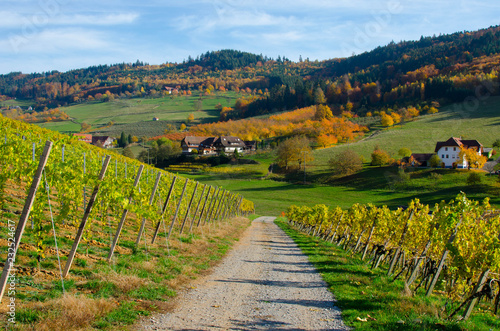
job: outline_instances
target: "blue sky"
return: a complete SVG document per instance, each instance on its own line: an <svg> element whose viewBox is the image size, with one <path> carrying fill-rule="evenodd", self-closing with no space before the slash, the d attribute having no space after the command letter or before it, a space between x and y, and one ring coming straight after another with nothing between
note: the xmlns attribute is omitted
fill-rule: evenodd
<svg viewBox="0 0 500 331"><path fill-rule="evenodd" d="M500 1L452 0L294 0L277 1L261 0L196 0L192 1L150 0L141 1L117 0L2 0L0 11L0 74L16 71L27 73L54 70L65 71L94 65L141 61L156 64L168 62L181 62L190 55L194 57L209 50L234 49L275 57L281 55L296 61L300 57L321 60L357 54L394 41L419 39L421 35L429 36L466 30L475 30L500 24Z"/></svg>

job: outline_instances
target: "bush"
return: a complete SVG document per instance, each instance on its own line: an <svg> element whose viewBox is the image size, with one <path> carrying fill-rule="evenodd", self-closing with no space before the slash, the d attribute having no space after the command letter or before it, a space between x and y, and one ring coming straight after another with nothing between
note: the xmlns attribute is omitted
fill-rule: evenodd
<svg viewBox="0 0 500 331"><path fill-rule="evenodd" d="M342 176L346 176L351 175L361 170L363 165L361 158L357 153L349 149L343 151L335 154L328 162L329 166L334 174Z"/></svg>
<svg viewBox="0 0 500 331"><path fill-rule="evenodd" d="M478 185L481 183L482 179L480 174L476 172L471 172L467 178L467 184L473 186Z"/></svg>
<svg viewBox="0 0 500 331"><path fill-rule="evenodd" d="M429 166L435 168L439 167L440 166L442 161L441 161L440 157L436 154L432 156L431 157L429 160Z"/></svg>
<svg viewBox="0 0 500 331"><path fill-rule="evenodd" d="M383 166L389 163L391 158L387 152L378 148L377 148L372 152L371 157L371 165L374 166Z"/></svg>

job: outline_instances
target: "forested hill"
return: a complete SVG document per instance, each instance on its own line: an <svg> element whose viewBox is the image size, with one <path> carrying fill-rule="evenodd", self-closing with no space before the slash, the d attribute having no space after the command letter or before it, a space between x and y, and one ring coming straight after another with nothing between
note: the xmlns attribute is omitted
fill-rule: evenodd
<svg viewBox="0 0 500 331"><path fill-rule="evenodd" d="M500 26L473 32L462 32L434 37L423 37L419 40L394 43L348 58L323 61L306 61L293 62L281 56L276 59L235 50L224 50L206 53L179 63L152 65L141 62L110 65L101 65L65 72L51 72L27 74L17 72L0 76L0 99L16 98L31 100L35 109L53 108L63 105L98 100L105 102L116 98L155 97L167 94L165 87L176 88L182 92L197 89L206 93L228 90L245 91L245 94L227 114L226 118L246 117L321 103L326 103L337 113L363 114L373 109L390 106L403 106L408 103L430 102L437 99L441 102L458 101L474 93L475 88L487 81L498 81L498 69L500 61ZM488 91L497 95L499 89Z"/></svg>

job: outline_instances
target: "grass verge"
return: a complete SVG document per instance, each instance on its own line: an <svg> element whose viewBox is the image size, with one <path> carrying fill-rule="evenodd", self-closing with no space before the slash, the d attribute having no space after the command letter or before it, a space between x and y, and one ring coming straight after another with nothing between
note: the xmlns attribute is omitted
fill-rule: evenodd
<svg viewBox="0 0 500 331"><path fill-rule="evenodd" d="M276 222L297 244L322 276L337 299L337 305L341 309L344 322L357 330L487 330L500 330L500 321L487 311L477 309L468 321L462 322L447 321L443 318L450 313L443 310L445 303L445 298L440 296L432 296L428 299L420 292L413 296L406 291L402 281L392 282L385 274L384 269L371 270L366 261L362 261L358 256L349 254L334 244L301 233L290 227L285 218L278 218Z"/></svg>
<svg viewBox="0 0 500 331"><path fill-rule="evenodd" d="M49 256L43 261L41 270L31 267L26 268L20 266L34 259L29 256L31 246L25 243L17 261L20 265L16 278L15 297L5 297L0 307L0 313L5 317L0 322L1 328L9 330L108 330L125 329L136 322L142 316L147 316L153 312L170 310L173 306L172 299L194 279L204 274L219 262L250 224L250 220L246 218L235 218L230 221L225 221L207 224L193 229L193 233L181 235L172 235L167 244L161 234L155 245L136 247L132 240L134 233L125 232L111 263L106 262L107 245L90 245L89 252L93 255L78 254L74 268L64 282L64 291L54 262L55 256ZM12 298L15 300L15 323L8 322L8 304ZM42 267L52 261L50 267ZM30 235L27 233L26 238L28 243Z"/></svg>

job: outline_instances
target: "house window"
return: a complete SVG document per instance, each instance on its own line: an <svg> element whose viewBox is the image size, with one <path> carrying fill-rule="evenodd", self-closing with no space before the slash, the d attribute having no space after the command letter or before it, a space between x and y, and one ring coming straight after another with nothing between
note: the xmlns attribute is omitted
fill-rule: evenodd
<svg viewBox="0 0 500 331"><path fill-rule="evenodd" d="M449 155L447 153L446 158L449 158Z"/></svg>
<svg viewBox="0 0 500 331"><path fill-rule="evenodd" d="M441 158L444 159L445 157L444 153Z"/></svg>
<svg viewBox="0 0 500 331"><path fill-rule="evenodd" d="M448 147L445 147L445 151L448 151Z"/></svg>
<svg viewBox="0 0 500 331"><path fill-rule="evenodd" d="M455 148L454 146L453 151L456 151L456 147Z"/></svg>

